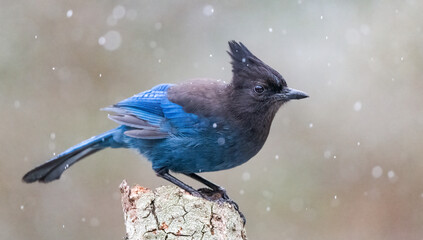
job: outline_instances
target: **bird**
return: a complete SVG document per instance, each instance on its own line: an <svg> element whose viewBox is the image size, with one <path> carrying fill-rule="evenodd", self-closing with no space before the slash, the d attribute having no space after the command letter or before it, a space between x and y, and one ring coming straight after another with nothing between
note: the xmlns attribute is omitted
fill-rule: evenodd
<svg viewBox="0 0 423 240"><path fill-rule="evenodd" d="M272 122L279 108L290 100L296 100L309 97L306 93L289 87L282 75L254 55L240 42L228 41L233 75L231 82L211 79L198 79L176 84L161 84L103 109L111 113L107 116L120 126L81 142L30 171L23 176L23 181L27 183L39 182L46 183L59 179L63 172L80 160L103 149L110 148L123 148L134 149L149 160L156 175L167 180L195 196L206 198L212 193L219 193L220 198L229 199L224 188L202 177L197 173L219 171L233 168L246 162L256 155L263 146L269 134ZM208 187L197 190L175 177L173 173L184 174Z"/></svg>

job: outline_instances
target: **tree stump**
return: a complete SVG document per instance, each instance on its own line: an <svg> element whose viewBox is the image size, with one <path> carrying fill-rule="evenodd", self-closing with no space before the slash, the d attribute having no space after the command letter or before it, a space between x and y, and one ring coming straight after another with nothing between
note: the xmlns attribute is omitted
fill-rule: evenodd
<svg viewBox="0 0 423 240"><path fill-rule="evenodd" d="M131 188L124 179L120 186L122 204L127 235L126 239L130 240L153 239L176 239L180 240L185 239L219 240L224 239L247 239L243 221L239 214L231 204L225 203L212 202L201 198L195 197L181 189L175 186L165 186L152 190L136 185Z"/></svg>

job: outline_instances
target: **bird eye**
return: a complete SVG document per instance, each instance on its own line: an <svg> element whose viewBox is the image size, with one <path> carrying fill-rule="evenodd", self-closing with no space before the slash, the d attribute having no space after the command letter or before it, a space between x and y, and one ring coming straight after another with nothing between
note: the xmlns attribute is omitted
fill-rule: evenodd
<svg viewBox="0 0 423 240"><path fill-rule="evenodd" d="M256 85L254 88L254 91L259 94L263 93L264 91L264 87L260 85Z"/></svg>

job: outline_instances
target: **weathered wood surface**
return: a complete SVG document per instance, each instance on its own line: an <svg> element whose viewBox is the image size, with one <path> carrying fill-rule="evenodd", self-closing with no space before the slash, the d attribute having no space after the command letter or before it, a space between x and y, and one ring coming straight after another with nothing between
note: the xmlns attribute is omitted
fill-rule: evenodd
<svg viewBox="0 0 423 240"><path fill-rule="evenodd" d="M175 186L165 186L152 190L136 185L130 188L124 179L120 187L122 204L128 240L155 239L165 239L169 240L174 239L200 239L204 240L241 239L247 239L243 221L236 210L230 204L213 202L200 198L195 197Z"/></svg>

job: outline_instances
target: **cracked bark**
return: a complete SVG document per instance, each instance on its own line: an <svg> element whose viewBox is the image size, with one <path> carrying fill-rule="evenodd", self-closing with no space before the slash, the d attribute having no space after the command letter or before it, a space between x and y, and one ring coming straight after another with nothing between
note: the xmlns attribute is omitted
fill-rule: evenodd
<svg viewBox="0 0 423 240"><path fill-rule="evenodd" d="M229 203L223 203L211 202L204 199L195 197L175 186L165 186L152 190L136 185L130 188L124 179L120 186L122 204L127 235L126 239L130 240L153 239L165 239L169 240L176 239L180 240L191 239L213 240L228 239L247 239L243 222L237 211Z"/></svg>

